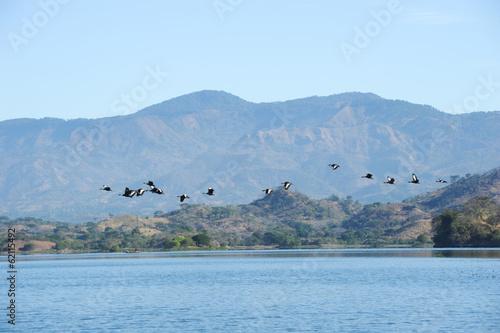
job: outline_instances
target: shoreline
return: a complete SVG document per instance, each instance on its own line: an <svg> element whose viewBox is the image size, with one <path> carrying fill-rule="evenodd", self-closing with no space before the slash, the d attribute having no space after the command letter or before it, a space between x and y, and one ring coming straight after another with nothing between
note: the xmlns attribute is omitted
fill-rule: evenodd
<svg viewBox="0 0 500 333"><path fill-rule="evenodd" d="M294 248L281 248L278 246L254 246L200 247L196 247L173 249L154 248L150 249L141 249L137 252L133 249L123 249L114 252L108 251L88 250L90 251L74 250L76 251L67 250L59 251L55 250L47 251L35 251L31 252L27 251L20 251L16 254L19 256L44 255L71 254L108 254L112 253L135 254L155 252L166 252L164 253L207 251L205 252L215 251L213 252L226 251L234 251L291 250L311 250L358 249L425 249L438 251L441 249L466 249L470 250L477 249L500 249L500 248L484 247L467 247L445 248L437 248L432 246L432 244L423 244L414 246L410 246L402 244L396 244L384 246L358 245L325 244L321 246L305 246ZM0 252L0 256L7 255L7 252Z"/></svg>

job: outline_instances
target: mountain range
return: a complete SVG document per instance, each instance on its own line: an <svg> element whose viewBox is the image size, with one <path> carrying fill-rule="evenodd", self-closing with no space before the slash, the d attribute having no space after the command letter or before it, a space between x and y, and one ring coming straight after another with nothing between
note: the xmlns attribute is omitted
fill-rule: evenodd
<svg viewBox="0 0 500 333"><path fill-rule="evenodd" d="M97 119L15 119L0 122L0 190L2 194L0 214L12 217L29 216L51 220L78 222L99 220L114 215L132 214L151 217L156 211L168 211L179 207L178 195L185 193L190 196L189 203L218 206L247 203L263 196L263 189L280 187L282 182L291 181L293 188L316 200L331 196L350 197L363 203L399 201L434 191L443 185L434 181L441 177L449 181L455 176L488 171L499 166L500 138L497 133L500 126L500 111L451 115L427 106L396 100L388 100L370 93L346 93L322 97L317 96L283 102L253 103L222 91L200 91L150 106L133 114ZM151 180L163 190L165 195L147 193L140 197L127 198L118 195L127 187L134 189L149 187L142 183ZM413 172L418 175L421 184L408 184ZM212 197L201 194L213 186L216 195ZM395 178L395 185L383 184L387 176ZM99 191L102 185L111 186L112 192ZM375 176L373 180L360 177L369 172ZM335 171L327 165L338 163L340 167Z"/></svg>

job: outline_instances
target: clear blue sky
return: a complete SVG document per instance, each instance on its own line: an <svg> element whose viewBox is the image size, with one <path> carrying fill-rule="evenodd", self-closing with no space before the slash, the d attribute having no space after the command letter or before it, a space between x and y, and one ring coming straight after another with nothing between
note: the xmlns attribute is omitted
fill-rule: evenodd
<svg viewBox="0 0 500 333"><path fill-rule="evenodd" d="M150 105L185 94L205 89L223 90L253 102L283 101L315 95L322 96L351 91L372 92L388 99L399 99L432 106L442 111L459 112L453 105L462 105L462 111L483 111L500 110L500 1L404 1L209 0L175 1L146 0L142 1L50 0L28 1L5 0L0 2L0 120L22 117L95 118L131 113Z"/></svg>

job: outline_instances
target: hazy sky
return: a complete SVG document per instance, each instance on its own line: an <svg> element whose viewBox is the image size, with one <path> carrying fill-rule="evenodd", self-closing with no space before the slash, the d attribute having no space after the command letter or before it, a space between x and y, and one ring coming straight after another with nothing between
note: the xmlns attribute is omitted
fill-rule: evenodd
<svg viewBox="0 0 500 333"><path fill-rule="evenodd" d="M442 111L453 112L500 110L500 1L414 1L240 0L142 1L48 0L30 1L2 0L0 4L0 120L22 117L95 118L132 113L147 106L188 93L206 89L223 90L253 102L283 101L315 95L322 96L352 91L372 92L388 99L399 99L432 106Z"/></svg>

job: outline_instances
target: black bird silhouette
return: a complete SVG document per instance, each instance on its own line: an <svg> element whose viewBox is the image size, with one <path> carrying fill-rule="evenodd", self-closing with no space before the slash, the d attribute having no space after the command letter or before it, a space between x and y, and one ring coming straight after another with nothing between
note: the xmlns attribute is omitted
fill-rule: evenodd
<svg viewBox="0 0 500 333"><path fill-rule="evenodd" d="M145 190L141 188L139 190L138 188L136 195L138 196L142 196L145 192L147 190Z"/></svg>
<svg viewBox="0 0 500 333"><path fill-rule="evenodd" d="M163 190L157 187L156 186L153 182L149 180L148 182L144 182L144 184L149 185L151 189L146 191L149 191L153 193L160 194L164 194Z"/></svg>
<svg viewBox="0 0 500 333"><path fill-rule="evenodd" d="M145 182L143 183L151 187L152 190L155 186L153 182L151 181L147 181L149 182Z"/></svg>
<svg viewBox="0 0 500 333"><path fill-rule="evenodd" d="M364 178L373 179L373 175L371 173L367 173L366 176L362 176L362 178Z"/></svg>
<svg viewBox="0 0 500 333"><path fill-rule="evenodd" d="M388 177L387 178L387 182L383 182L389 184L394 184L395 180L394 178Z"/></svg>
<svg viewBox="0 0 500 333"><path fill-rule="evenodd" d="M154 185L150 188L152 189L148 191L152 191L150 192L157 194L164 194L163 190L159 189L161 188L155 187Z"/></svg>
<svg viewBox="0 0 500 333"><path fill-rule="evenodd" d="M187 195L185 194L182 195L178 196L176 196L180 198L180 202L182 202L186 199L187 199L191 198Z"/></svg>
<svg viewBox="0 0 500 333"><path fill-rule="evenodd" d="M263 191L267 194L265 195L269 195L274 192L272 189L266 189L261 191Z"/></svg>
<svg viewBox="0 0 500 333"><path fill-rule="evenodd" d="M444 183L448 183L448 182L442 179L438 179L436 182Z"/></svg>
<svg viewBox="0 0 500 333"><path fill-rule="evenodd" d="M287 190L288 190L293 183L287 181L283 183L280 184L283 184L286 191Z"/></svg>
<svg viewBox="0 0 500 333"><path fill-rule="evenodd" d="M103 185L103 188L100 188L100 190L108 191L112 191L112 190L109 186Z"/></svg>
<svg viewBox="0 0 500 333"><path fill-rule="evenodd" d="M126 187L124 192L125 193L121 194L118 195L128 197L132 198L137 192L136 190L131 190L127 187Z"/></svg>
<svg viewBox="0 0 500 333"><path fill-rule="evenodd" d="M214 189L210 187L209 187L206 193L202 193L205 194L212 196L214 195Z"/></svg>
<svg viewBox="0 0 500 333"><path fill-rule="evenodd" d="M335 164L329 164L329 167L330 165L333 169L334 170L338 169L340 166L341 165Z"/></svg>
<svg viewBox="0 0 500 333"><path fill-rule="evenodd" d="M420 184L419 183L419 181L416 175L414 174L412 174L412 181L407 182L410 183Z"/></svg>

